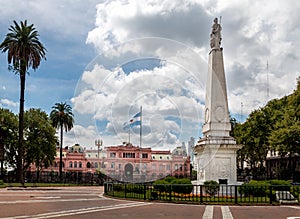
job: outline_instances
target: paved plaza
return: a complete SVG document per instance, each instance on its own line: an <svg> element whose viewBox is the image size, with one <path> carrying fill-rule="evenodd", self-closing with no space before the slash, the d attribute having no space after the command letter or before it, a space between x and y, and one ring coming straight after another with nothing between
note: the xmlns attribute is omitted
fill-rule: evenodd
<svg viewBox="0 0 300 219"><path fill-rule="evenodd" d="M8 218L12 219L23 218L68 218L72 219L81 218L122 219L120 218L141 219L168 219L195 218L216 219L248 219L252 218L269 219L285 218L293 219L300 218L300 206L232 206L210 205L192 205L165 203L149 202L140 202L134 201L113 199L102 196L103 191L103 187L57 187L52 188L30 188L22 189L12 188L0 189L0 218Z"/></svg>

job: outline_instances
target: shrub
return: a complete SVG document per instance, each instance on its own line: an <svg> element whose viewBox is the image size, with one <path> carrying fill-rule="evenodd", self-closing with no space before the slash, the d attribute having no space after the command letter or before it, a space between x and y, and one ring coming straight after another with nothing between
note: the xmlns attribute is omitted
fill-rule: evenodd
<svg viewBox="0 0 300 219"><path fill-rule="evenodd" d="M205 181L204 184L205 188L205 192L210 195L213 196L219 191L220 187L219 183L213 180L209 181Z"/></svg>
<svg viewBox="0 0 300 219"><path fill-rule="evenodd" d="M156 180L153 184L153 186L156 191L163 192L169 192L173 191L174 192L184 194L188 194L192 192L193 186L190 180L191 179L184 178L186 179L177 179L173 177L169 176L162 180Z"/></svg>
<svg viewBox="0 0 300 219"><path fill-rule="evenodd" d="M290 190L290 191L294 196L295 198L299 198L300 194L300 186L292 186Z"/></svg>
<svg viewBox="0 0 300 219"><path fill-rule="evenodd" d="M125 190L125 186L122 184L113 184L113 190L116 191L124 191Z"/></svg>
<svg viewBox="0 0 300 219"><path fill-rule="evenodd" d="M160 192L169 192L169 187L170 183L164 180L156 180L153 184L155 190L159 191Z"/></svg>
<svg viewBox="0 0 300 219"><path fill-rule="evenodd" d="M186 179L176 179L171 182L172 184L172 191L177 192L175 193L186 194L190 194L192 192L193 188L193 186L190 180L191 179L184 178Z"/></svg>
<svg viewBox="0 0 300 219"><path fill-rule="evenodd" d="M126 185L126 192L131 192L139 194L143 194L144 192L144 187L143 185L139 185L129 184L130 185Z"/></svg>
<svg viewBox="0 0 300 219"><path fill-rule="evenodd" d="M169 183L173 182L172 181L176 180L176 178L172 176L168 176L164 178L164 182L165 181Z"/></svg>
<svg viewBox="0 0 300 219"><path fill-rule="evenodd" d="M4 184L3 180L0 180L0 186L3 185L4 185Z"/></svg>
<svg viewBox="0 0 300 219"><path fill-rule="evenodd" d="M277 191L290 191L291 186L290 182L283 180L270 180L266 182L268 182L268 183L274 187L271 188Z"/></svg>
<svg viewBox="0 0 300 219"><path fill-rule="evenodd" d="M248 183L245 183L241 186L240 186L238 190L240 194L245 195L243 196L248 196L253 195L251 196L259 197L266 196L267 193L269 193L269 186L272 185L265 181L258 181L252 180Z"/></svg>

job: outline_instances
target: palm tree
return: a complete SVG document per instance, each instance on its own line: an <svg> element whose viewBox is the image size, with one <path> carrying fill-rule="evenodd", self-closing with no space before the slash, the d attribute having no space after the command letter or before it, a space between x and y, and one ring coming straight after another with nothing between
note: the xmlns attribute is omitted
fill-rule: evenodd
<svg viewBox="0 0 300 219"><path fill-rule="evenodd" d="M62 155L63 135L63 127L65 130L65 132L70 131L73 127L74 120L73 117L72 109L70 105L66 104L66 102L64 103L57 103L51 108L53 109L50 114L50 118L52 121L53 128L54 127L58 129L60 128L60 156L59 171L59 175L61 181L62 179Z"/></svg>
<svg viewBox="0 0 300 219"><path fill-rule="evenodd" d="M20 25L15 21L13 21L14 25L11 25L7 34L3 42L1 43L0 48L3 52L8 52L8 63L11 64L12 63L13 70L20 76L20 95L19 118L19 127L18 150L17 166L18 174L18 181L24 185L23 168L23 129L24 103L25 83L26 73L31 66L35 70L38 68L42 59L45 59L46 50L43 45L39 40L39 35L33 25L34 24L28 25L26 19L24 22L20 21Z"/></svg>

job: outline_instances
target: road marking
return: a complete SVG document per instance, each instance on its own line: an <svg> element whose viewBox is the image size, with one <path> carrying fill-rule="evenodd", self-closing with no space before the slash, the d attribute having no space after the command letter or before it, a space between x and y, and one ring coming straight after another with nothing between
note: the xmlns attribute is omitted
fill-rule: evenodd
<svg viewBox="0 0 300 219"><path fill-rule="evenodd" d="M233 217L228 206L221 206L222 216L223 214L223 219L233 219Z"/></svg>
<svg viewBox="0 0 300 219"><path fill-rule="evenodd" d="M55 218L59 217L75 215L89 213L104 211L111 210L126 208L133 207L145 206L146 205L151 205L152 203L141 202L139 203L130 203L114 205L104 206L99 207L85 208L72 210L53 212L48 213L33 215L26 215L9 217L1 218L2 219L12 219L27 218L34 219L51 218Z"/></svg>
<svg viewBox="0 0 300 219"><path fill-rule="evenodd" d="M300 209L300 206L280 206L282 207L289 208Z"/></svg>
<svg viewBox="0 0 300 219"><path fill-rule="evenodd" d="M203 213L202 219L212 219L213 217L213 208L215 207L211 206L206 206L205 208L204 215Z"/></svg>
<svg viewBox="0 0 300 219"><path fill-rule="evenodd" d="M88 199L47 199L31 200L24 200L8 201L0 201L0 204L15 204L32 203L38 203L42 202L40 203L51 202L69 202L86 201L99 201L102 199L98 198L92 198Z"/></svg>

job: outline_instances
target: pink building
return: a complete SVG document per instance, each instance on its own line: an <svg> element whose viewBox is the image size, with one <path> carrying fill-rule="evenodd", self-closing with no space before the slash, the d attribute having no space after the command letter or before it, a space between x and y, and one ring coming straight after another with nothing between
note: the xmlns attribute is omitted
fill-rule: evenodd
<svg viewBox="0 0 300 219"><path fill-rule="evenodd" d="M132 144L125 144L117 146L110 146L93 150L83 148L78 144L71 147L67 147L63 149L63 172L73 172L92 173L101 172L109 176L114 179L122 181L139 182L153 181L160 178L170 175L177 177L190 177L190 158L178 147L172 151L158 150L153 150L150 148L141 148L137 146L133 146ZM42 171L50 171L59 172L59 149L57 149L57 155L52 166ZM35 171L35 166L31 166L31 171Z"/></svg>

